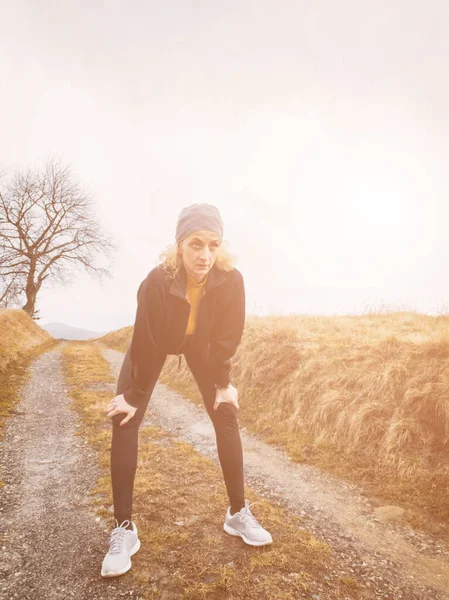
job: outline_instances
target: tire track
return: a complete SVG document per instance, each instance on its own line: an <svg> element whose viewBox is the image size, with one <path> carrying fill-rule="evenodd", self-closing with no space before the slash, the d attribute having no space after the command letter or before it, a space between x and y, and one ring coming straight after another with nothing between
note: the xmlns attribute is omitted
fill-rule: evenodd
<svg viewBox="0 0 449 600"><path fill-rule="evenodd" d="M116 599L124 596L140 598L140 594L128 576L106 580L100 577L101 562L107 550L110 529L104 529L104 524L98 522L89 506L91 499L89 495L99 473L98 460L94 452L76 432L82 423L72 407L63 378L61 359L62 345L42 355L30 365L30 378L20 391L21 398L14 415L8 420L0 452L2 478L5 484L0 490L0 530L2 534L0 550L0 599L45 600L76 598L77 600Z"/></svg>

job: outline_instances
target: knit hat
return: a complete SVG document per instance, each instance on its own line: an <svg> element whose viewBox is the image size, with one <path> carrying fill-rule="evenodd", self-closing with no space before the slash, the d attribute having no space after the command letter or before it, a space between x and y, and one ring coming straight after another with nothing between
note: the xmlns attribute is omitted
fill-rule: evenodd
<svg viewBox="0 0 449 600"><path fill-rule="evenodd" d="M222 240L223 234L223 223L218 209L214 206L206 203L194 204L182 209L178 218L176 230L176 242L180 242L194 232L200 230L208 230L217 233Z"/></svg>

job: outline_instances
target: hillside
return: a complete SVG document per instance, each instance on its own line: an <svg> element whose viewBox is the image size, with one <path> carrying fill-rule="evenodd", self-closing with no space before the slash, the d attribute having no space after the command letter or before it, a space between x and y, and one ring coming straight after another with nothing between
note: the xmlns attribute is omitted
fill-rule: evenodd
<svg viewBox="0 0 449 600"><path fill-rule="evenodd" d="M4 372L10 362L18 359L22 355L28 351L53 340L53 336L44 330L21 309L4 309L0 311L0 372Z"/></svg>

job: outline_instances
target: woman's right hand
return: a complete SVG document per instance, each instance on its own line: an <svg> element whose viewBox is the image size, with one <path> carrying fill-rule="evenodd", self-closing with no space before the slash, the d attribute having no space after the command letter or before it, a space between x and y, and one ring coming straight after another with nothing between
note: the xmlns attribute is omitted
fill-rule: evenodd
<svg viewBox="0 0 449 600"><path fill-rule="evenodd" d="M224 402L229 403L233 405L239 410L238 397L238 390L230 383L227 389L218 389L217 387L215 401L213 408L213 410L217 410L220 403Z"/></svg>
<svg viewBox="0 0 449 600"><path fill-rule="evenodd" d="M127 403L122 393L112 399L108 404L108 406L105 410L107 416L111 418L117 414L122 413L126 413L126 417L120 422L120 425L124 425L136 414L137 408Z"/></svg>

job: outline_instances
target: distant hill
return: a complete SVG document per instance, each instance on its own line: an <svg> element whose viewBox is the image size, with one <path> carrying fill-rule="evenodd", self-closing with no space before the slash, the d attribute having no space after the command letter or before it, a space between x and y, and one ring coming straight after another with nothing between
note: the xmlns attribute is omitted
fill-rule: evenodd
<svg viewBox="0 0 449 600"><path fill-rule="evenodd" d="M54 323L41 324L40 327L50 333L53 337L57 339L80 340L86 340L99 337L108 332L99 332L91 331L71 326L63 323L53 322Z"/></svg>

